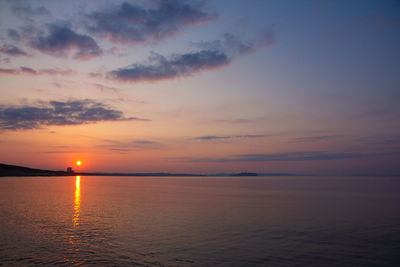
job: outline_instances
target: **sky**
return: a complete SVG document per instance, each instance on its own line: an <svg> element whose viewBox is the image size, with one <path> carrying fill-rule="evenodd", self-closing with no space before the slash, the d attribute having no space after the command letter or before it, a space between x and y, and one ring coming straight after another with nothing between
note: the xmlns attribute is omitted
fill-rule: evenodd
<svg viewBox="0 0 400 267"><path fill-rule="evenodd" d="M263 173L289 173L323 175L395 175L400 173L400 1L379 0L254 0L250 1L234 0L197 1L171 0L103 1L0 0L0 163L63 171L68 165L79 171L212 173L227 173L247 171ZM75 160L82 160L82 166L74 166Z"/></svg>

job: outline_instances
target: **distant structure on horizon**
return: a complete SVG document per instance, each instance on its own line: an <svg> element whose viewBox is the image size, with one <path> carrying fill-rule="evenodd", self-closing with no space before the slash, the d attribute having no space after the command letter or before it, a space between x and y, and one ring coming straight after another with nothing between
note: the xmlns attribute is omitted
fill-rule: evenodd
<svg viewBox="0 0 400 267"><path fill-rule="evenodd" d="M233 176L258 176L258 175L257 173L249 172L239 172L241 173L233 174L231 175Z"/></svg>
<svg viewBox="0 0 400 267"><path fill-rule="evenodd" d="M69 174L73 174L74 172L72 169L72 167L67 167L67 173Z"/></svg>

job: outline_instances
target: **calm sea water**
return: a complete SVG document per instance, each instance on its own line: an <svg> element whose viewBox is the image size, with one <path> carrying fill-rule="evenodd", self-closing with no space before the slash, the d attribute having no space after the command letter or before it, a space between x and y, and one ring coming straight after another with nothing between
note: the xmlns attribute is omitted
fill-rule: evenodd
<svg viewBox="0 0 400 267"><path fill-rule="evenodd" d="M151 266L362 266L400 266L400 178L392 177L231 177L75 177L0 178L0 265L24 266L29 265L81 265L124 266L140 265Z"/></svg>

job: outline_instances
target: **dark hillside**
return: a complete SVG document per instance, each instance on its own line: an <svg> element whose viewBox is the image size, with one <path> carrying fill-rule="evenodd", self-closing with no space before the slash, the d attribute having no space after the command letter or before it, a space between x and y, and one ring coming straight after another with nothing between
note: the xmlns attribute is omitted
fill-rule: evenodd
<svg viewBox="0 0 400 267"><path fill-rule="evenodd" d="M42 170L33 168L23 167L13 165L1 164L0 162L0 177L9 176L64 176L68 175L67 172L61 171Z"/></svg>

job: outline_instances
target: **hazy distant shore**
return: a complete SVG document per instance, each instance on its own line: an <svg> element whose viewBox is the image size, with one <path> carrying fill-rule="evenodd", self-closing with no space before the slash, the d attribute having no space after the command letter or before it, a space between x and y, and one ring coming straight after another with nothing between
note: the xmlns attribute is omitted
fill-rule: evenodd
<svg viewBox="0 0 400 267"><path fill-rule="evenodd" d="M206 176L199 174L191 174L169 173L117 173L95 172L75 172L57 171L36 169L32 168L13 165L1 164L0 162L0 177L11 176L17 177L24 176L74 176L78 175L91 176Z"/></svg>
<svg viewBox="0 0 400 267"><path fill-rule="evenodd" d="M280 173L266 173L260 174L252 172L229 173L209 174L197 174L175 173L158 173L160 172L152 173L125 173L91 172L70 172L62 171L44 170L32 168L13 165L4 164L0 163L0 177L13 176L11 177L34 176L74 176L78 175L87 176L145 176L166 176L195 177L210 176L208 177L217 176L232 176L237 177L260 176L299 176L298 174Z"/></svg>

